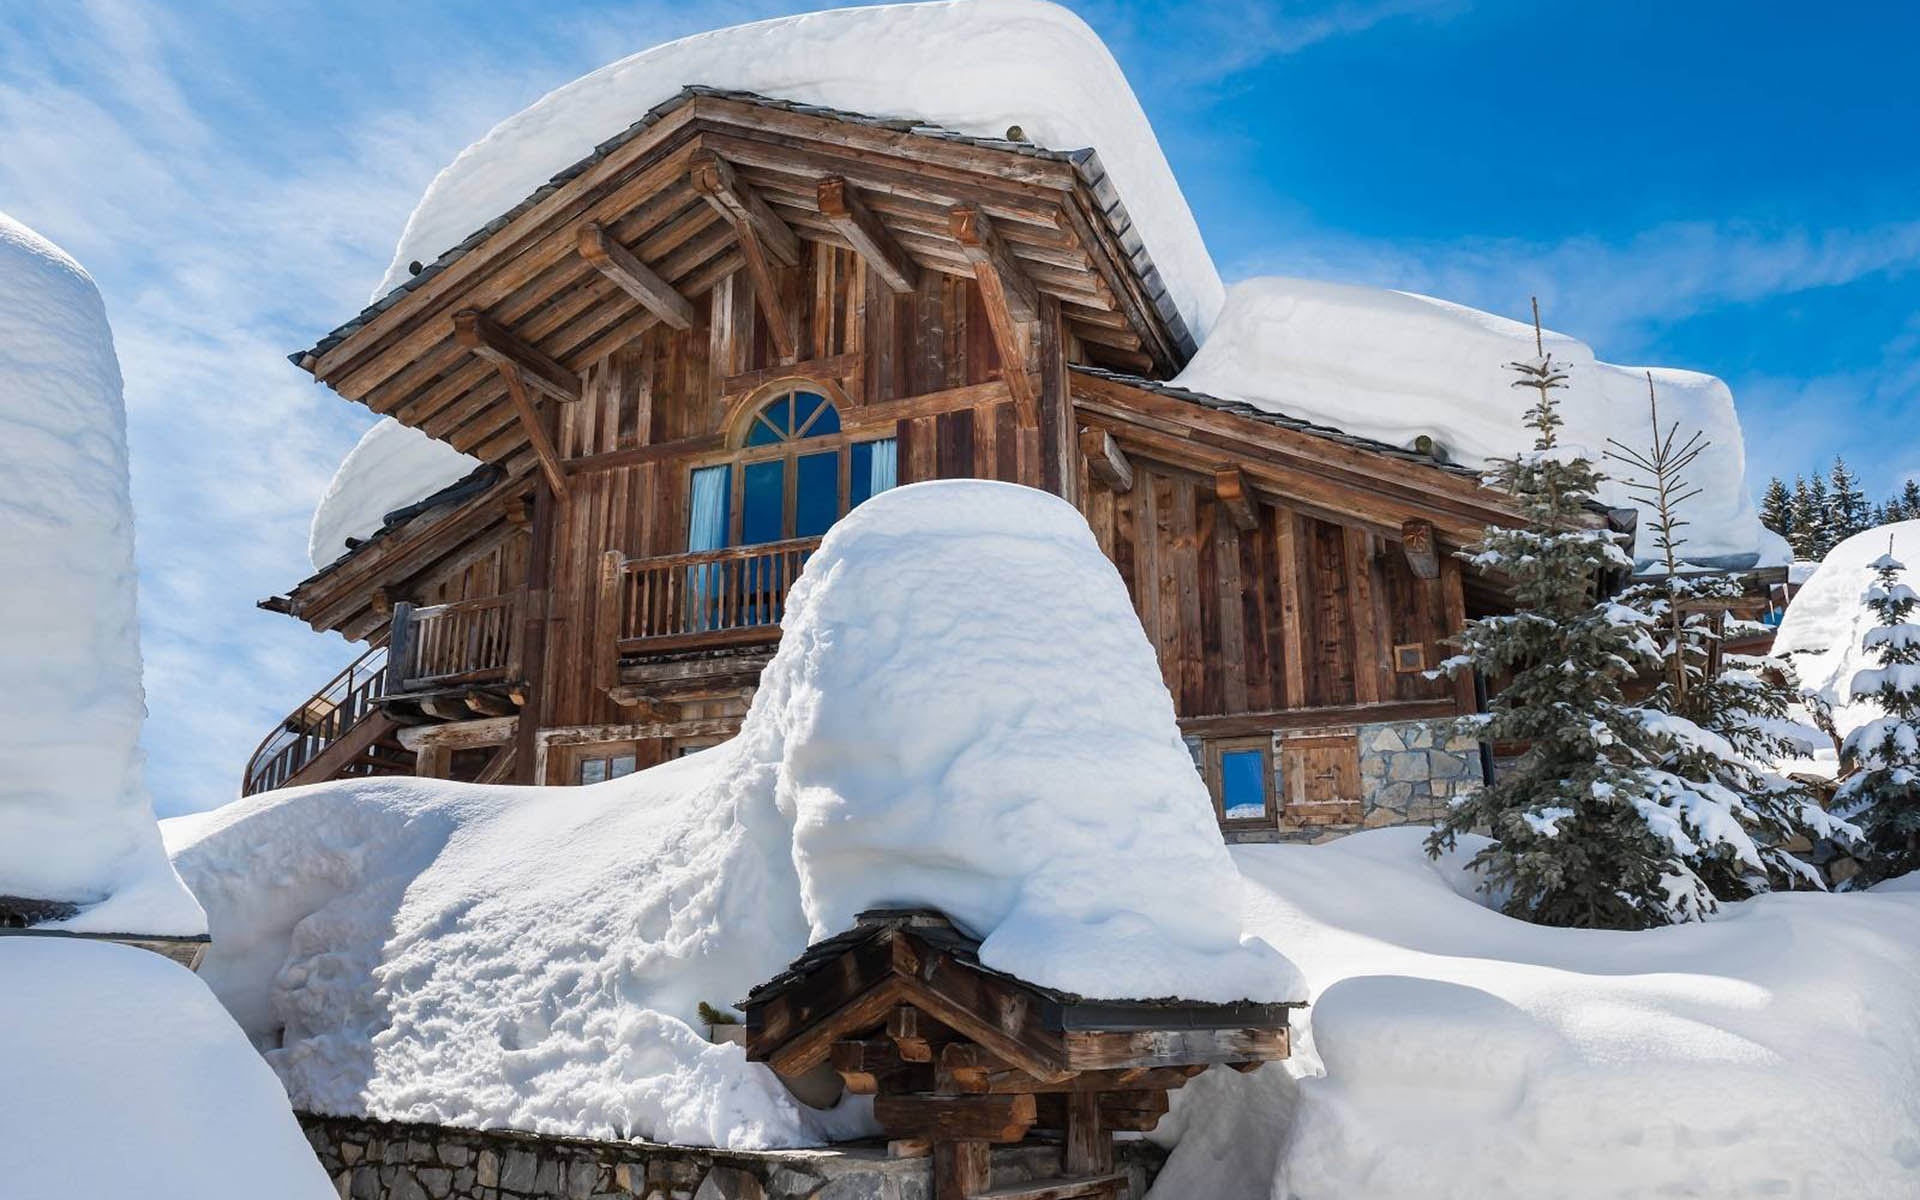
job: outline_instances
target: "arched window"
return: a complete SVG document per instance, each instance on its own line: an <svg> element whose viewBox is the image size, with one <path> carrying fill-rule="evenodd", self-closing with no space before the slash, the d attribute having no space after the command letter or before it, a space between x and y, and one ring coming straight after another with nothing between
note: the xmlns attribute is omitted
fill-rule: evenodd
<svg viewBox="0 0 1920 1200"><path fill-rule="evenodd" d="M824 533L847 510L896 482L896 454L894 438L855 440L843 431L839 409L824 393L797 386L777 392L746 417L734 434L735 447L724 461L695 467L691 474L689 500L689 550L696 551L814 537Z"/></svg>

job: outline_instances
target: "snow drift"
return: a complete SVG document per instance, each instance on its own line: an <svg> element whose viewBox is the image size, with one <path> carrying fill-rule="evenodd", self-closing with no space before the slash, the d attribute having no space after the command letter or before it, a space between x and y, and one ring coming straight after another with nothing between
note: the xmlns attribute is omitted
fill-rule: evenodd
<svg viewBox="0 0 1920 1200"><path fill-rule="evenodd" d="M1531 326L1463 306L1410 293L1281 277L1260 277L1234 285L1211 335L1175 382L1185 387L1402 446L1430 435L1455 461L1473 465L1528 449L1534 436L1520 421L1529 400L1510 385L1514 377L1505 364L1537 355ZM1685 557L1703 565L1737 567L1787 562L1785 543L1761 525L1745 484L1744 445L1730 390L1719 379L1690 371L1652 368L1663 427L1678 421L1683 435L1700 428L1711 443L1687 474L1703 493L1688 504ZM1557 394L1566 423L1561 440L1599 462L1610 437L1638 449L1651 443L1645 369L1599 362L1590 347L1566 335L1547 332L1545 348L1569 369L1568 387ZM1616 479L1602 485L1602 499L1619 507L1634 501ZM1628 474L1624 465L1605 464L1610 475ZM1653 552L1643 537L1641 555Z"/></svg>
<svg viewBox="0 0 1920 1200"><path fill-rule="evenodd" d="M1920 520L1911 520L1871 529L1848 538L1832 549L1790 602L1776 635L1774 654L1789 657L1803 686L1819 693L1833 708L1836 727L1843 736L1882 713L1872 697L1853 699L1850 689L1855 673L1878 666L1878 659L1863 649L1864 634L1878 622L1862 598L1875 577L1871 564L1892 547L1894 558L1909 564L1920 564ZM1909 579L1920 586L1920 575L1909 573Z"/></svg>
<svg viewBox="0 0 1920 1200"><path fill-rule="evenodd" d="M0 1174L7 1196L92 1199L134 1194L150 1200L332 1200L337 1194L316 1160L274 1078L206 987L184 968L154 953L119 945L58 938L0 937L0 1056L6 1083L0 1090Z"/></svg>
<svg viewBox="0 0 1920 1200"><path fill-rule="evenodd" d="M1461 864L1474 846L1436 864L1425 859L1419 829L1361 832L1324 847L1238 846L1232 852L1247 882L1248 926L1298 962L1313 988L1310 1027L1289 1061L1245 1077L1215 1072L1188 1086L1155 1137L1179 1142L1153 1197L1414 1200L1786 1195L1895 1198L1920 1192L1920 959L1920 890L1772 894L1726 906L1715 920L1636 933L1553 929L1518 923L1476 903Z"/></svg>
<svg viewBox="0 0 1920 1200"><path fill-rule="evenodd" d="M62 924L70 929L191 936L204 930L204 917L166 863L145 789L138 740L144 714L136 614L132 518L120 373L103 304L90 276L60 249L0 212L0 480L0 559L7 576L0 588L0 894L79 904L84 911Z"/></svg>
<svg viewBox="0 0 1920 1200"><path fill-rule="evenodd" d="M829 1114L803 1108L736 1047L710 1045L691 1027L700 1001L723 1007L867 907L896 903L938 906L983 938L982 961L1050 986L1102 998L1289 999L1299 977L1269 945L1241 939L1240 885L1122 583L1074 508L1042 492L991 482L952 481L905 487L868 500L829 532L790 595L783 639L738 738L716 749L592 788L492 788L413 780L343 782L265 794L167 825L177 864L211 911L214 945L204 973L305 1109L398 1119L747 1147L808 1144L866 1127L858 1103Z"/></svg>
<svg viewBox="0 0 1920 1200"><path fill-rule="evenodd" d="M458 481L480 465L480 461L389 417L383 417L366 431L340 465L317 506L310 528L309 557L316 570L326 567L347 551L349 539L364 540L382 527L384 516Z"/></svg>

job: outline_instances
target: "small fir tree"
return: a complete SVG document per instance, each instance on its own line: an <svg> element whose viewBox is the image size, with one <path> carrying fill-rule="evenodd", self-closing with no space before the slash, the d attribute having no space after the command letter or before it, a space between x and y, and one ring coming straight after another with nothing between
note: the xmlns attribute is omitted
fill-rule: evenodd
<svg viewBox="0 0 1920 1200"><path fill-rule="evenodd" d="M1792 524L1792 496L1780 477L1772 476L1763 495L1760 515L1764 526L1782 537L1791 540Z"/></svg>
<svg viewBox="0 0 1920 1200"><path fill-rule="evenodd" d="M1830 472L1826 527L1828 549L1849 537L1871 528L1869 504L1856 476L1847 466L1842 457L1836 456Z"/></svg>
<svg viewBox="0 0 1920 1200"><path fill-rule="evenodd" d="M1824 514L1817 510L1810 488L1804 476L1795 476L1790 512L1791 516L1789 542L1796 558L1800 560L1816 560L1822 556L1816 549Z"/></svg>
<svg viewBox="0 0 1920 1200"><path fill-rule="evenodd" d="M1920 481L1909 478L1887 503L1885 517L1881 525L1895 521L1920 519Z"/></svg>
<svg viewBox="0 0 1920 1200"><path fill-rule="evenodd" d="M1491 785L1457 800L1427 840L1428 853L1437 857L1470 831L1486 832L1493 839L1474 854L1470 864L1483 871L1482 891L1501 898L1504 912L1540 924L1634 930L1697 916L1713 907L1712 897L1682 859L1684 836L1647 771L1659 756L1640 711L1624 703L1622 684L1634 671L1658 665L1658 655L1644 615L1599 597L1597 584L1604 571L1632 567L1614 533L1578 527L1601 479L1589 459L1560 445L1556 392L1568 376L1542 345L1535 303L1536 359L1508 364L1518 376L1513 385L1538 393L1525 422L1536 434L1533 451L1500 462L1490 481L1513 495L1527 521L1523 529L1491 528L1465 556L1471 563L1507 576L1518 612L1469 622L1443 671L1508 677L1487 713L1463 719L1455 730L1483 740L1527 742L1528 750Z"/></svg>
<svg viewBox="0 0 1920 1200"><path fill-rule="evenodd" d="M1879 880L1920 868L1920 625L1909 620L1920 605L1920 596L1901 578L1906 566L1893 556L1891 535L1888 552L1870 564L1876 576L1863 598L1879 623L1865 634L1862 645L1881 665L1856 672L1849 689L1853 698L1873 698L1884 714L1847 735L1840 754L1843 770L1850 772L1835 794L1835 811L1859 825L1870 875Z"/></svg>
<svg viewBox="0 0 1920 1200"><path fill-rule="evenodd" d="M1807 542L1810 559L1823 560L1835 544L1829 524L1832 514L1831 499L1825 477L1815 473L1808 481L1808 510Z"/></svg>

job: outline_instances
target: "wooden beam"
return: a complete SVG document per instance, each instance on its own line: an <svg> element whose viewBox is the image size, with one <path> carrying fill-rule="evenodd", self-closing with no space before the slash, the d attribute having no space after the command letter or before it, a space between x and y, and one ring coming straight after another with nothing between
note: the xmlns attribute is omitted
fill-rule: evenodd
<svg viewBox="0 0 1920 1200"><path fill-rule="evenodd" d="M1133 485L1133 470L1131 464L1107 430L1086 428L1080 431L1080 443L1087 460L1090 475L1116 494L1128 493Z"/></svg>
<svg viewBox="0 0 1920 1200"><path fill-rule="evenodd" d="M1258 528L1259 522L1245 475L1237 466L1224 465L1216 469L1214 477L1216 497L1236 527L1244 533Z"/></svg>
<svg viewBox="0 0 1920 1200"><path fill-rule="evenodd" d="M1434 527L1430 521L1410 519L1402 523L1401 540L1407 562L1414 576L1423 580L1433 580L1439 578L1440 570Z"/></svg>
<svg viewBox="0 0 1920 1200"><path fill-rule="evenodd" d="M505 362L498 365L507 385L510 402L526 432L543 474L556 498L564 502L568 494L565 476L555 449L528 395L522 373L517 366Z"/></svg>
<svg viewBox="0 0 1920 1200"><path fill-rule="evenodd" d="M667 325L682 330L690 329L697 316L691 303L626 247L614 239L600 223L588 220L580 225L577 242L580 255L598 271L624 290Z"/></svg>
<svg viewBox="0 0 1920 1200"><path fill-rule="evenodd" d="M978 206L969 204L949 209L949 227L967 260L972 264L1006 380L1023 423L1034 426L1039 423L1038 326L1040 312L1039 293Z"/></svg>
<svg viewBox="0 0 1920 1200"><path fill-rule="evenodd" d="M878 218L861 201L856 191L842 177L827 177L817 183L817 201L820 212L889 289L898 294L908 294L917 290L920 274L919 267L901 248Z"/></svg>
<svg viewBox="0 0 1920 1200"><path fill-rule="evenodd" d="M797 265L800 260L800 243L793 231L753 189L738 179L729 163L710 151L700 151L691 158L689 182L719 214L737 227L744 226L753 231L767 252L783 266Z"/></svg>
<svg viewBox="0 0 1920 1200"><path fill-rule="evenodd" d="M578 375L536 348L526 343L482 312L466 308L453 316L455 341L457 345L503 369L511 368L521 373L528 385L558 401L570 403L581 399L581 385Z"/></svg>
<svg viewBox="0 0 1920 1200"><path fill-rule="evenodd" d="M890 1137L931 1137L936 1143L953 1140L1009 1143L1021 1140L1035 1120L1036 1104L1032 1094L1016 1094L951 1097L924 1095L880 1095L874 1099L874 1117Z"/></svg>

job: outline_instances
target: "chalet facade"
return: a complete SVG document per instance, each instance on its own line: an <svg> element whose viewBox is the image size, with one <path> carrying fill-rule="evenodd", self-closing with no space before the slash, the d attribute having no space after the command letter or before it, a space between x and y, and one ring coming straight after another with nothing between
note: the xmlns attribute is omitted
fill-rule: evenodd
<svg viewBox="0 0 1920 1200"><path fill-rule="evenodd" d="M1225 828L1242 837L1296 837L1415 817L1483 777L1478 747L1436 745L1420 722L1474 708L1472 685L1426 678L1448 636L1501 600L1452 556L1486 525L1517 520L1503 497L1434 458L1167 385L1196 348L1096 157L695 87L665 103L294 361L341 394L483 461L471 477L392 515L378 533L267 606L371 647L269 736L248 768L247 791L365 772L556 784L597 782L717 743L735 732L777 639L786 591L832 522L877 491L921 480L976 476L1043 488L1077 505L1127 584Z"/></svg>

